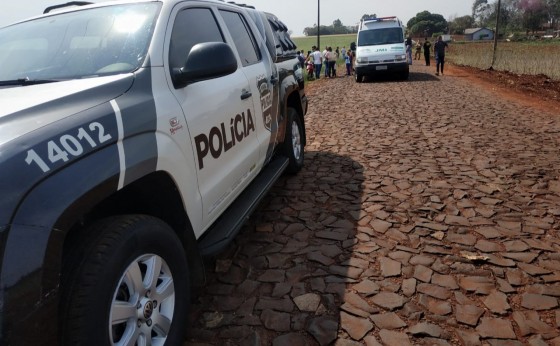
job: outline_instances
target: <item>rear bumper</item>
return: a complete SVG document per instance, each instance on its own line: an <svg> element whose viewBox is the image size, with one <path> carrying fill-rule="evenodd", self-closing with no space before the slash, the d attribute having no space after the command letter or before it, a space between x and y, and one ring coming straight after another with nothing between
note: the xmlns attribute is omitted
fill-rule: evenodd
<svg viewBox="0 0 560 346"><path fill-rule="evenodd" d="M355 71L357 74L364 75L389 74L396 73L405 72L409 70L409 64L405 61L401 63L374 64L362 65L355 65Z"/></svg>

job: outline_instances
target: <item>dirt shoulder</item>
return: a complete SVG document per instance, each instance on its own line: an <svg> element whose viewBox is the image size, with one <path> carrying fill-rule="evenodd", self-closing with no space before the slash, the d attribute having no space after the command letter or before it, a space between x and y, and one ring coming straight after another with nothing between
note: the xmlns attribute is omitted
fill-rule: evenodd
<svg viewBox="0 0 560 346"><path fill-rule="evenodd" d="M483 70L467 66L450 65L446 66L448 75L466 78L470 82L487 90L497 93L500 97L520 103L526 106L548 111L553 110L560 109L560 81L554 80L544 75L521 75L505 71L487 70Z"/></svg>

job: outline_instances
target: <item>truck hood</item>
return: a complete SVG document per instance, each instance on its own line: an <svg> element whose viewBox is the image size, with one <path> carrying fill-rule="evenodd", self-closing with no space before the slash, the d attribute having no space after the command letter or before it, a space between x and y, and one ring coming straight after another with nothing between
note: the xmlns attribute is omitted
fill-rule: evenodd
<svg viewBox="0 0 560 346"><path fill-rule="evenodd" d="M44 84L10 87L0 87L0 146L5 144L20 136L77 113L111 100L126 92L131 86L134 80L134 74L121 74L121 75L74 80Z"/></svg>

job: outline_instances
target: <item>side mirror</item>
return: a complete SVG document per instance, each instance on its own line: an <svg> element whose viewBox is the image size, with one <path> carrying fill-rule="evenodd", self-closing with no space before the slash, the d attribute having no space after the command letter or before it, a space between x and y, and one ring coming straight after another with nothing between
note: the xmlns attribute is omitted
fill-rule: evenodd
<svg viewBox="0 0 560 346"><path fill-rule="evenodd" d="M176 88L181 88L193 83L205 80L221 77L235 72L238 66L236 57L230 46L222 42L207 42L197 44L193 47L187 57L185 64L182 68L177 68L172 71L173 82Z"/></svg>

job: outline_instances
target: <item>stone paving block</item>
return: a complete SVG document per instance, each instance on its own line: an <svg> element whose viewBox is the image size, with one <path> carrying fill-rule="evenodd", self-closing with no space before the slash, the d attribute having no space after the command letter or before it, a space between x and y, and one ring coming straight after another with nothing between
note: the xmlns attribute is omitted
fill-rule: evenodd
<svg viewBox="0 0 560 346"><path fill-rule="evenodd" d="M480 323L476 328L476 330L482 338L503 339L515 339L516 337L512 326L509 320L497 318L483 317Z"/></svg>
<svg viewBox="0 0 560 346"><path fill-rule="evenodd" d="M321 298L318 294L310 293L306 293L308 294L301 295L294 298L293 300L296 305L300 311L315 312L317 309L321 300Z"/></svg>
<svg viewBox="0 0 560 346"><path fill-rule="evenodd" d="M393 310L401 307L405 304L405 299L401 296L397 294L388 292L381 292L373 297L371 301L375 304L383 308L389 310Z"/></svg>
<svg viewBox="0 0 560 346"><path fill-rule="evenodd" d="M459 289L459 287L456 282L455 277L451 275L443 275L435 273L432 276L431 282L436 285L444 287L452 290Z"/></svg>
<svg viewBox="0 0 560 346"><path fill-rule="evenodd" d="M396 314L392 312L388 312L390 313L386 313L370 315L370 318L375 324L379 329L386 329L390 330L402 328L408 325Z"/></svg>
<svg viewBox="0 0 560 346"><path fill-rule="evenodd" d="M504 315L508 313L512 309L508 302L507 296L503 293L498 291L494 291L483 300L484 305L491 311L495 314Z"/></svg>
<svg viewBox="0 0 560 346"><path fill-rule="evenodd" d="M429 112L416 111L412 105L419 99L430 99L436 82L426 77L434 71L414 63L410 78L415 83L388 83L382 80L357 84L350 78L335 78L310 84L308 97L306 164L298 174L281 178L227 250L205 269L208 283L195 305L187 343L195 345L237 344L248 345L318 344L323 345L518 345L560 345L560 235L557 228L560 215L560 184L556 173L560 164L560 141L542 141L560 130L558 115L525 107L473 87L465 78L436 78L454 102L429 102ZM482 259L472 261L460 256L462 252L474 253ZM395 94L405 100L394 101ZM443 331L437 338L437 327ZM365 93L376 98L363 98Z"/></svg>
<svg viewBox="0 0 560 346"><path fill-rule="evenodd" d="M339 325L338 321L334 317L326 316L322 316L315 318L311 319L307 330L315 339L319 344L319 345L324 346L328 345L332 342L337 339L337 333Z"/></svg>
<svg viewBox="0 0 560 346"><path fill-rule="evenodd" d="M381 339L384 345L389 346L413 346L409 338L405 333L392 331L384 329L382 329L379 333Z"/></svg>
<svg viewBox="0 0 560 346"><path fill-rule="evenodd" d="M380 268L381 266L381 272L384 277L388 277L397 276L401 275L401 263L399 262L386 257L383 257L379 258Z"/></svg>
<svg viewBox="0 0 560 346"><path fill-rule="evenodd" d="M431 269L422 265L416 265L415 268L414 273L414 277L418 280L423 282L428 283L432 280L431 279L433 272Z"/></svg>
<svg viewBox="0 0 560 346"><path fill-rule="evenodd" d="M341 316L341 327L355 340L361 340L369 331L373 329L373 324L367 319L356 317L346 313L342 311Z"/></svg>
<svg viewBox="0 0 560 346"><path fill-rule="evenodd" d="M558 299L554 297L544 295L536 294L526 293L521 296L521 306L527 309L543 310L547 310L558 307Z"/></svg>
<svg viewBox="0 0 560 346"><path fill-rule="evenodd" d="M366 336L364 339L366 346L382 346L382 344L378 342L375 336Z"/></svg>
<svg viewBox="0 0 560 346"><path fill-rule="evenodd" d="M458 322L472 326L477 326L480 318L484 313L484 309L480 308L475 305L455 305L456 312L455 317Z"/></svg>
<svg viewBox="0 0 560 346"><path fill-rule="evenodd" d="M456 329L456 334L462 345L467 346L478 346L482 345L480 340L480 336L475 332Z"/></svg>
<svg viewBox="0 0 560 346"><path fill-rule="evenodd" d="M308 342L304 336L298 333L290 333L282 335L281 335L275 338L272 343L272 346L304 346L308 345Z"/></svg>
<svg viewBox="0 0 560 346"><path fill-rule="evenodd" d="M350 293L346 293L344 297L344 301L360 309L369 313L374 313L378 312L378 309L372 306L365 300L359 296L359 295L352 292L348 292Z"/></svg>
<svg viewBox="0 0 560 346"><path fill-rule="evenodd" d="M290 330L290 314L281 312L277 312L272 310L264 310L261 314L261 319L265 327L272 330L280 332L285 332Z"/></svg>

